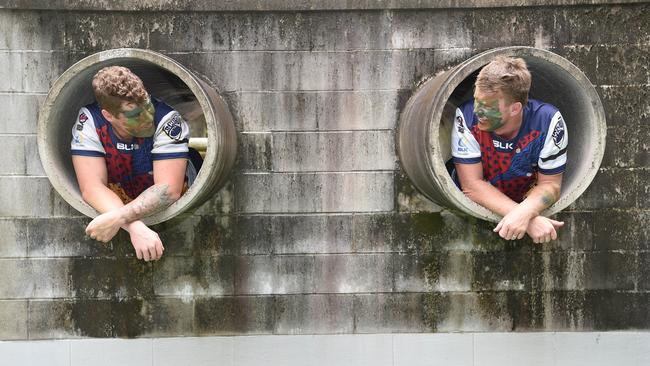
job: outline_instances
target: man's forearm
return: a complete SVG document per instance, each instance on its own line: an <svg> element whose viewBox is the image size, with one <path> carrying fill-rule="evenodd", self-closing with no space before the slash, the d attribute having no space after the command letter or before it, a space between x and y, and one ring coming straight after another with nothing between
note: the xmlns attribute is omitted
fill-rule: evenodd
<svg viewBox="0 0 650 366"><path fill-rule="evenodd" d="M463 191L468 198L480 205L496 213L501 216L504 216L517 207L518 204L488 182L483 180L475 181L468 187L463 187Z"/></svg>
<svg viewBox="0 0 650 366"><path fill-rule="evenodd" d="M531 190L526 198L520 205L525 207L538 215L544 210L551 206L559 199L560 193L560 186L551 182L544 182L537 185Z"/></svg>
<svg viewBox="0 0 650 366"><path fill-rule="evenodd" d="M117 194L106 186L102 184L99 184L93 187L88 188L82 192L83 199L87 203L101 214L118 209L124 206L124 204Z"/></svg>
<svg viewBox="0 0 650 366"><path fill-rule="evenodd" d="M165 208L172 204L175 200L169 190L169 184L160 184L158 185L153 185L143 192L135 199L118 210L124 224L127 224L152 214Z"/></svg>

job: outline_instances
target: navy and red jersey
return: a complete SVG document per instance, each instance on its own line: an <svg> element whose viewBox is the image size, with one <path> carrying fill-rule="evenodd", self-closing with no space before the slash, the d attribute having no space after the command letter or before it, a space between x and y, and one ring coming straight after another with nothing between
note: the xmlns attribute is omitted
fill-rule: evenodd
<svg viewBox="0 0 650 366"><path fill-rule="evenodd" d="M103 117L100 106L96 102L80 109L77 120L72 129L71 154L75 155L97 157L105 157L109 187L118 194L123 201L127 202L135 198L146 189L153 185L153 160L188 158L188 147L189 127L180 114L164 103L152 97L152 102L155 108L154 120L155 132L153 136L145 138L133 137L131 141L123 141L115 133L110 122Z"/></svg>
<svg viewBox="0 0 650 366"><path fill-rule="evenodd" d="M558 109L551 105L530 98L523 111L522 125L517 135L511 139L504 139L492 132L482 131L478 128L478 118L474 113L474 99L464 103L457 108L451 137L453 162L457 164L471 164L481 162L483 169L483 178L516 202L521 202L537 181L537 172L548 175L563 173L566 165L568 137L566 125Z"/></svg>

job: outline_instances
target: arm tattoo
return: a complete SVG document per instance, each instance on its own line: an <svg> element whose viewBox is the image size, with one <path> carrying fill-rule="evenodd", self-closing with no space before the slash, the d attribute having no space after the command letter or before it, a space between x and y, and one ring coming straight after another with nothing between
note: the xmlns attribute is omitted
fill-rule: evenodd
<svg viewBox="0 0 650 366"><path fill-rule="evenodd" d="M555 203L556 199L555 195L547 191L545 191L542 193L541 200L545 207L548 207Z"/></svg>
<svg viewBox="0 0 650 366"><path fill-rule="evenodd" d="M155 185L142 192L138 197L121 209L124 217L128 223L139 219L161 210L167 207L173 203L173 201L168 193L169 185L165 184L160 185Z"/></svg>

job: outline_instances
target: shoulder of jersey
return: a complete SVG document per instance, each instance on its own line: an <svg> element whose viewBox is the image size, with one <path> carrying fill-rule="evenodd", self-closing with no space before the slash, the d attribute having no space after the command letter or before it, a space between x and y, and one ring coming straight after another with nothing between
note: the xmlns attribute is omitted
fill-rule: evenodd
<svg viewBox="0 0 650 366"><path fill-rule="evenodd" d="M529 99L528 107L529 109L527 118L531 119L528 123L529 128L541 131L542 132L547 131L550 126L552 120L555 115L558 111L556 107L551 104L545 103L538 100L533 99Z"/></svg>
<svg viewBox="0 0 650 366"><path fill-rule="evenodd" d="M152 97L152 102L154 106L155 110L154 121L155 119L156 124L160 122L165 116L174 111L174 109L165 103L158 99L154 97Z"/></svg>
<svg viewBox="0 0 650 366"><path fill-rule="evenodd" d="M86 120L91 119L93 125L97 128L101 127L106 122L101 114L101 110L97 102L95 102L90 104L83 107L79 116L79 119L85 118Z"/></svg>
<svg viewBox="0 0 650 366"><path fill-rule="evenodd" d="M463 116L465 120L465 124L470 130L473 126L475 121L474 120L474 100L473 98L463 103L458 107L463 115Z"/></svg>

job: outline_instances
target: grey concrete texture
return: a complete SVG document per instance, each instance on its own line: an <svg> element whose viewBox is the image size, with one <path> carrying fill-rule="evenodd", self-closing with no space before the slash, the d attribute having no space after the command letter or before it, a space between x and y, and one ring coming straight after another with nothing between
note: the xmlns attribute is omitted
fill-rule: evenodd
<svg viewBox="0 0 650 366"><path fill-rule="evenodd" d="M236 211L244 213L310 213L363 212L384 212L393 210L393 172L383 172L335 172L256 174L245 174L235 177L236 190L235 195ZM277 187L270 191L264 187Z"/></svg>
<svg viewBox="0 0 650 366"><path fill-rule="evenodd" d="M28 306L29 302L25 300L0 300L0 324L4 325L0 329L0 338L5 340L22 339L28 339Z"/></svg>
<svg viewBox="0 0 650 366"><path fill-rule="evenodd" d="M153 0L131 4L133 12L106 11L95 1L56 2L12 1L0 5L0 95L0 145L5 153L0 161L0 301L0 339L58 339L88 337L156 337L213 335L560 331L649 329L650 217L648 100L650 35L647 1L619 5L596 1L516 2L516 8L508 1L468 1L465 8L449 8L450 2L418 2L420 10L411 2L282 2L215 2L185 3ZM575 203L555 216L566 222L556 242L536 246L528 239L510 243L494 236L492 223L460 216L432 203L414 188L400 165L396 144L398 119L418 83L493 47L533 46L557 53L579 67L594 85L604 107L608 127L605 156L593 183ZM50 185L35 147L39 109L55 79L72 64L95 52L117 47L137 47L163 53L212 83L222 94L234 118L238 142L237 161L223 188L197 209L154 226L165 244L165 256L156 264L136 261L127 233L122 232L105 246L83 235L90 220L67 204ZM227 4L240 7L237 12L222 11Z"/></svg>
<svg viewBox="0 0 650 366"><path fill-rule="evenodd" d="M44 100L45 96L41 94L28 94L4 93L0 92L0 105L7 106L11 106L14 111L24 111L21 113L9 113L4 115L0 123L0 134L36 134L36 122L38 118L38 113L40 106Z"/></svg>
<svg viewBox="0 0 650 366"><path fill-rule="evenodd" d="M320 0L316 1L294 0L290 1L276 0L271 1L255 0L248 0L233 2L218 3L207 1L201 1L188 3L168 0L126 1L114 4L109 4L95 0L80 0L70 1L58 0L54 1L36 0L9 0L2 6L11 9L98 10L161 11L159 10L176 11L285 11L344 10L419 9L442 9L459 7L466 8L555 5L577 5L611 3L611 1L597 0L526 0L522 1L510 0L447 0L443 1L427 0L411 0L403 1L389 0L352 2L340 0ZM642 0L618 0L614 3L636 3Z"/></svg>
<svg viewBox="0 0 650 366"><path fill-rule="evenodd" d="M241 130L249 132L264 131L331 131L384 130L393 129L397 120L399 101L404 92L399 90L371 90L363 91L286 92L241 92L231 96L230 100L238 106Z"/></svg>

